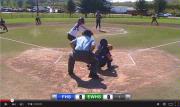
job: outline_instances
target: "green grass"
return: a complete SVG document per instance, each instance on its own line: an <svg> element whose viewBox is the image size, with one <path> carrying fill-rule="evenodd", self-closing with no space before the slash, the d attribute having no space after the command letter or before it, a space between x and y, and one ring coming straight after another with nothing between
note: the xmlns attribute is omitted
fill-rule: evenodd
<svg viewBox="0 0 180 107"><path fill-rule="evenodd" d="M118 15L110 14L112 15L104 15L103 21L107 23L114 23L118 24L127 23L136 23L134 22L143 23L150 23L151 21L151 17L143 16L144 17L136 16ZM82 14L77 13L73 14L71 18L69 18L69 14L65 13L40 13L40 17L41 17L43 22L69 22L75 21L80 17L84 17L84 15ZM34 23L34 20L36 16L36 13L8 13L10 14L4 13L0 13L0 16L4 18L5 19L7 23L11 24L12 23ZM180 23L179 19L171 19L165 18L161 18L157 20L161 23L177 24L180 24ZM88 21L95 21L94 14L89 14L87 19L85 20Z"/></svg>
<svg viewBox="0 0 180 107"><path fill-rule="evenodd" d="M123 27L124 29L128 31L129 32L123 36L125 37L119 37L119 35L108 37L107 38L112 45L116 48L136 49L137 48L146 48L155 46L172 42L179 40L180 40L180 29L170 28L153 27L149 26L144 27L142 26L133 26L123 25L119 25L119 27ZM69 47L68 40L66 39L67 33L69 29L73 24L61 24L57 26L37 26L25 28L20 28L12 30L9 32L2 35L2 36L21 41L38 45L46 47L53 47L55 48L62 47L60 48ZM180 52L179 48L177 48L178 46L174 45L175 48L169 47L171 48L163 48L161 49L166 50L169 52L173 54L173 53L179 57L178 53ZM1 48L6 50L6 44L2 43L3 48ZM88 25L92 25L93 24L87 23Z"/></svg>
<svg viewBox="0 0 180 107"><path fill-rule="evenodd" d="M118 37L118 35L116 36L108 37L108 39L115 47L126 48L143 48L150 47L166 43L173 42L179 40L180 40L180 30L172 28L168 28L152 27L132 26L123 26L128 32L128 34L124 35L128 37Z"/></svg>
<svg viewBox="0 0 180 107"><path fill-rule="evenodd" d="M108 23L114 24L133 23L150 23L151 21L151 19L149 18L141 18L143 19L139 18L105 18L101 21ZM76 22L78 18L42 18L42 22L65 22L69 23ZM12 19L6 19L6 21L8 24L15 23L34 23L34 20L36 19L32 18L14 18ZM175 24L180 24L180 21L177 19L171 19L161 18L163 19L158 19L159 23ZM94 18L87 18L86 20L87 22L91 22L95 20Z"/></svg>
<svg viewBox="0 0 180 107"><path fill-rule="evenodd" d="M0 13L0 17L1 15L2 17L7 19L12 18L34 18L36 17L36 13L37 12L33 13L28 12L30 13L24 12L18 12L16 13ZM70 16L68 13L39 13L40 16L44 18L69 18ZM113 14L106 14L108 15L103 14L103 17L112 18L136 18L143 17L141 16L133 16L129 15ZM71 15L71 19L72 18L77 18L82 16L86 16L83 14L79 13L75 13ZM95 16L95 14L91 13L89 14L88 15L89 18L94 18ZM144 17L142 18L146 18L146 16L143 16Z"/></svg>
<svg viewBox="0 0 180 107"><path fill-rule="evenodd" d="M107 38L112 45L117 49L128 49L132 50L142 48L147 48L180 40L180 30L176 28L165 27L157 26L159 27L153 26L141 26L121 24L126 20L132 20L137 22L137 20L142 21L139 19L117 18L107 19L102 20L104 21L108 21L104 24L107 26L123 28L129 32L124 35L114 35ZM53 48L65 48L69 47L69 42L67 39L67 32L75 22L76 22L77 18L43 18L44 21L48 21L61 22L66 24L62 24L51 26L44 25L42 26L32 26L21 28L12 29L7 33L1 34L0 36L10 38L16 40L34 44L46 47ZM134 99L147 99L158 98L156 99L164 98L168 98L170 99L179 97L179 91L180 87L179 82L179 75L173 79L175 80L169 82L169 84L160 84L159 87L154 87L148 86L142 89L140 89L133 93ZM0 39L0 44L1 56L4 58L13 57L22 52L29 49L34 47L10 41ZM159 49L163 50L180 59L180 43L176 43L178 44L174 44L158 48ZM7 23L17 23L21 22L26 23L31 23L35 20L32 18L18 18L16 19L7 19ZM94 18L87 18L87 26L92 27L94 22ZM8 79L11 74L9 69L2 65L5 71L3 71L4 75L7 70L8 73ZM13 77L15 81L18 78ZM142 19L145 21L150 19L146 19ZM97 41L101 38L97 38L96 37ZM166 21L170 19L164 19ZM16 75L18 74L13 73ZM2 94L5 96L7 95Z"/></svg>
<svg viewBox="0 0 180 107"><path fill-rule="evenodd" d="M140 18L139 17L137 18L138 17L132 18L128 17L130 18L108 18L104 19L105 22L112 23L117 23L115 24L119 23L117 24L128 23L133 23L131 22L135 23L139 22L140 23L150 23L151 22L151 18L150 17ZM161 19L157 19L160 24L162 23L175 24L180 24L180 23L179 19L173 19L163 18L159 18Z"/></svg>
<svg viewBox="0 0 180 107"><path fill-rule="evenodd" d="M161 49L167 51L167 52L176 56L180 59L180 42L175 44L174 44L163 47L159 48Z"/></svg>
<svg viewBox="0 0 180 107"><path fill-rule="evenodd" d="M65 43L69 42L68 41L66 36L68 29L65 29L61 26L53 26L49 27L45 26L38 26L40 27L33 26L35 27L22 28L16 29L11 31L7 33L2 35L2 37L6 37L17 40L29 43L40 45L46 47L66 47L69 45Z"/></svg>

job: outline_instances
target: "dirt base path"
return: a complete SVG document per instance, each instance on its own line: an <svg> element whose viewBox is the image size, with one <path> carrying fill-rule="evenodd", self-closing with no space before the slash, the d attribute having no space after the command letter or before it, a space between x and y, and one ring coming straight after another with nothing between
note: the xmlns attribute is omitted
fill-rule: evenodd
<svg viewBox="0 0 180 107"><path fill-rule="evenodd" d="M144 87L148 85L155 85L162 82L170 81L177 72L176 69L179 64L179 60L172 56L162 51L156 50L140 51L136 51L130 54L128 50L113 50L112 53L114 59L113 64L116 65L115 69L111 71L108 71L105 66L102 71L99 71L99 76L103 79L102 81L98 80L93 80L88 77L89 71L88 71L85 63L79 62L76 63L74 73L75 71L76 76L70 77L67 72L67 64L68 54L72 51L69 49L47 49L33 48L35 49L28 50L22 53L14 58L10 58L6 61L6 65L13 70L18 73L26 75L32 77L36 82L40 81L47 82L46 86L49 88L47 89L44 88L40 90L44 90L38 98L43 98L43 99L47 98L53 93L59 92L64 93L80 93L95 92L108 93L127 92L131 92L140 88ZM27 98L22 96L19 98ZM42 88L40 87L33 87L36 88Z"/></svg>

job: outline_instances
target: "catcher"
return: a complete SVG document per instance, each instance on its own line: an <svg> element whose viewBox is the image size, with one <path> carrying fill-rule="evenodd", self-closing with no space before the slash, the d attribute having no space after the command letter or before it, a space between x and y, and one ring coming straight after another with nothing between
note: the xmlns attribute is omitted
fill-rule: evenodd
<svg viewBox="0 0 180 107"><path fill-rule="evenodd" d="M112 56L110 52L113 48L111 44L108 44L108 41L105 39L101 39L100 41L100 45L98 47L97 51L95 53L99 62L99 64L100 68L105 66L107 63L107 68L110 69L112 68L111 62L113 61Z"/></svg>
<svg viewBox="0 0 180 107"><path fill-rule="evenodd" d="M107 63L107 68L110 70L113 68L111 64L111 63L113 60L112 56L110 52L113 48L111 44L108 44L108 41L106 39L102 39L101 38L100 43L97 50L96 49L95 55L96 53L96 58L98 59L100 70L102 66L103 68ZM90 67L90 65L87 66Z"/></svg>

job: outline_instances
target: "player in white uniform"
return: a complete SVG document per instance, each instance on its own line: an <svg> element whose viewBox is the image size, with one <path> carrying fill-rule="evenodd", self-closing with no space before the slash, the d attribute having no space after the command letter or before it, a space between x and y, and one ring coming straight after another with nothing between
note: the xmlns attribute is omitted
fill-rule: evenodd
<svg viewBox="0 0 180 107"><path fill-rule="evenodd" d="M79 35L77 35L79 31L83 31L82 32L86 30L89 30L84 26L85 22L85 21L83 17L80 17L78 20L78 21L68 33L68 40L73 41L71 40L77 39L75 38Z"/></svg>

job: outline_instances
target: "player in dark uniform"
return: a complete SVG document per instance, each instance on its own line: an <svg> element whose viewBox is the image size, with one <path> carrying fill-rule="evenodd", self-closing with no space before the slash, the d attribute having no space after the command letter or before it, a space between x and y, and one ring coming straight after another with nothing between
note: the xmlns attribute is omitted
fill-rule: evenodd
<svg viewBox="0 0 180 107"><path fill-rule="evenodd" d="M38 15L35 19L36 25L41 25L41 20L39 16Z"/></svg>
<svg viewBox="0 0 180 107"><path fill-rule="evenodd" d="M99 30L101 30L101 22L102 16L99 10L98 12L97 10L96 15L96 28L97 30L99 26Z"/></svg>
<svg viewBox="0 0 180 107"><path fill-rule="evenodd" d="M0 21L0 26L4 27L3 28L3 30L7 30L5 31L8 32L8 28L6 27L5 22L2 17Z"/></svg>
<svg viewBox="0 0 180 107"><path fill-rule="evenodd" d="M112 56L110 52L111 49L112 51L112 47L109 43L108 45L108 41L105 39L101 39L100 44L98 47L97 51L95 53L97 58L99 62L99 66L102 67L104 67L107 63L107 68L110 69L112 68L111 62L113 61Z"/></svg>
<svg viewBox="0 0 180 107"><path fill-rule="evenodd" d="M96 50L95 54L99 64L99 68L101 71L101 67L105 67L103 66L107 65L107 67L110 71L113 67L112 64L111 64L113 60L112 56L110 52L113 48L114 47L110 44L107 43L109 42L105 39L101 39L100 42L100 43L97 50ZM90 64L86 66L89 68L90 69L91 64L90 66Z"/></svg>
<svg viewBox="0 0 180 107"><path fill-rule="evenodd" d="M153 16L152 14L152 19L151 26L155 21L156 25L160 25L159 24L157 20L157 15L155 13Z"/></svg>

